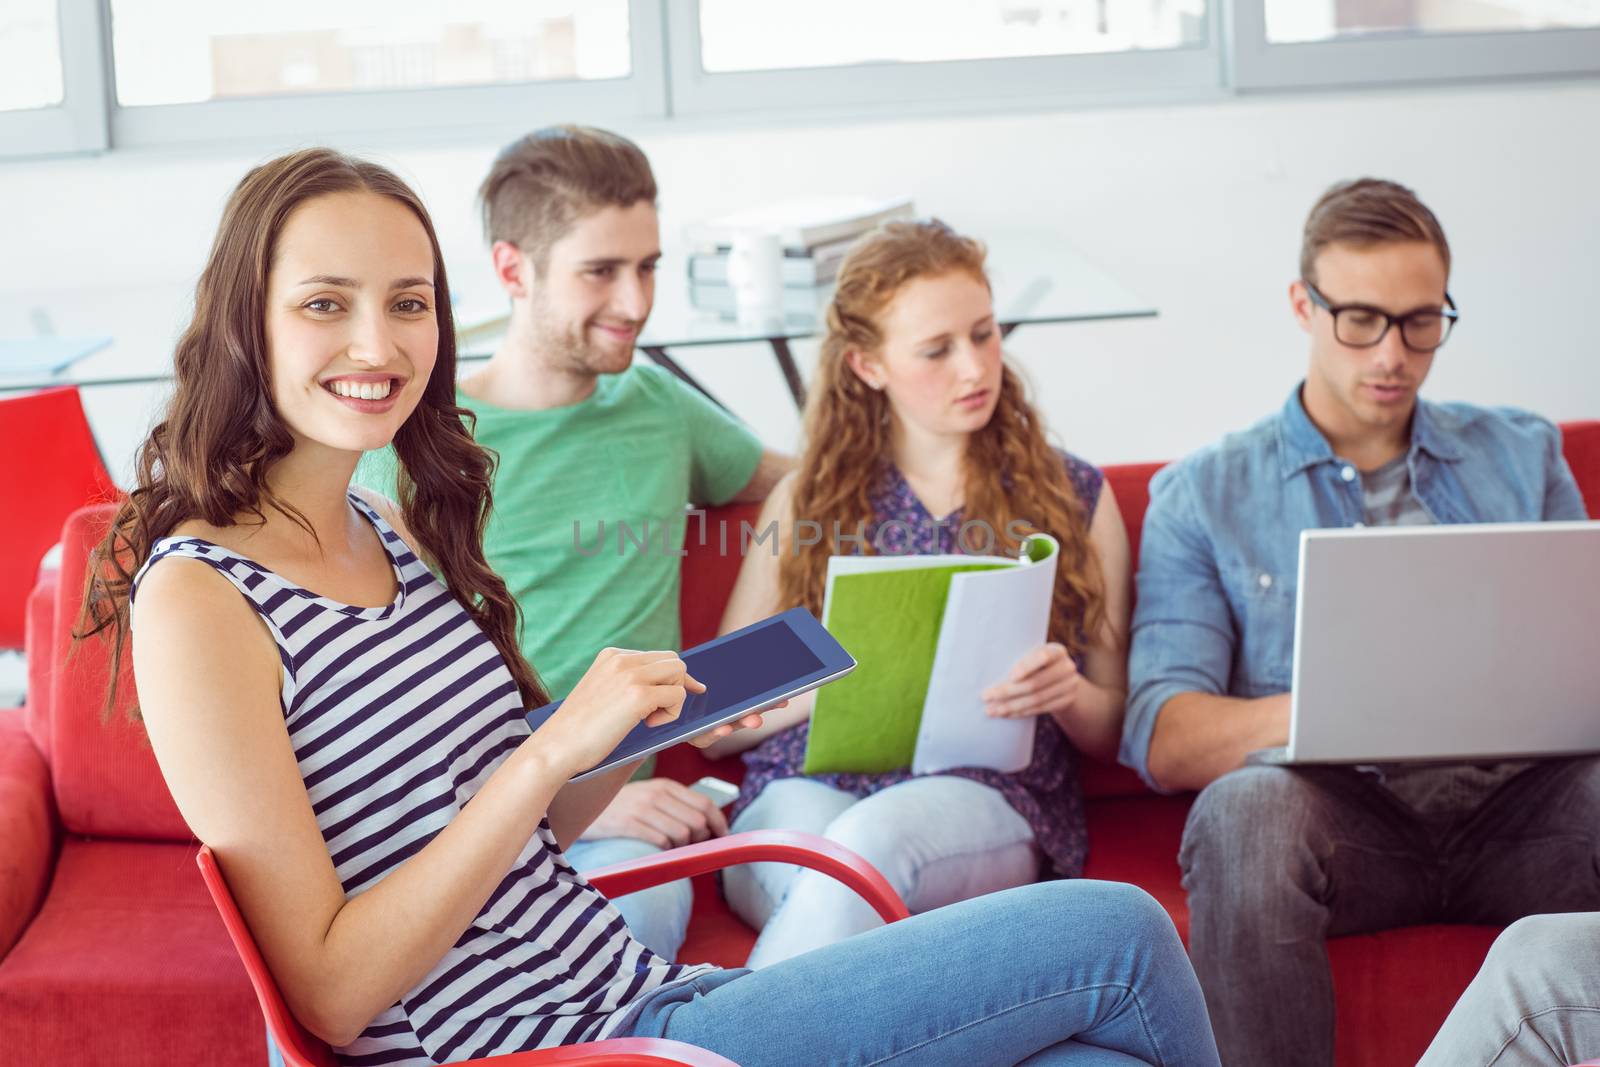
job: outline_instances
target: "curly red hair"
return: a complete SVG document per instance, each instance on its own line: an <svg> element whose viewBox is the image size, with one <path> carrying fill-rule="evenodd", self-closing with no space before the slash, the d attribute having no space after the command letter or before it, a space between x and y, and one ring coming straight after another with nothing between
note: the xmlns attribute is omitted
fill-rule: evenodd
<svg viewBox="0 0 1600 1067"><path fill-rule="evenodd" d="M849 253L840 270L804 418L805 445L792 495L792 514L846 534L870 528L874 515L870 494L891 447L888 397L868 387L848 365L848 352L876 353L882 347L881 315L907 282L920 278L963 272L988 286L983 245L936 220L887 223L862 239ZM1061 543L1059 578L1054 593L1049 634L1076 656L1105 623L1104 584L1099 561L1088 540L1089 514L1077 495L1016 370L1005 365L996 410L987 425L970 436L964 461L965 522L983 521L995 533L995 553L1015 553L1021 545L1013 534L1021 530L1049 533ZM780 607L802 605L820 617L828 556L841 549L828 537L785 549L780 566Z"/></svg>

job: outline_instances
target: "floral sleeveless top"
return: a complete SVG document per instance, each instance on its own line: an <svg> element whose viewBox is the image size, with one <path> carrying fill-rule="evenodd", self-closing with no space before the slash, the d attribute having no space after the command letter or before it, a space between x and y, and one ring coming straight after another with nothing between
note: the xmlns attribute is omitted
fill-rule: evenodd
<svg viewBox="0 0 1600 1067"><path fill-rule="evenodd" d="M986 768L956 768L941 773L964 777L997 789L1030 826L1040 850L1057 877L1080 876L1087 853L1087 833L1078 768L1079 755L1052 716L1039 715L1031 763L1019 772L1005 773ZM896 467L889 463L871 497L875 513L865 537L873 544L882 528L884 547L898 554L946 554L964 551L958 538L963 519L961 509L940 520L930 514ZM804 722L773 736L743 756L748 769L733 812L735 816L773 780L802 776L810 723ZM816 780L862 798L913 777L909 768L885 773L842 773L811 776ZM1093 516L1103 483L1103 472L1080 458L1061 451L1071 485L1088 516ZM1081 655L1075 659L1080 670L1084 667Z"/></svg>

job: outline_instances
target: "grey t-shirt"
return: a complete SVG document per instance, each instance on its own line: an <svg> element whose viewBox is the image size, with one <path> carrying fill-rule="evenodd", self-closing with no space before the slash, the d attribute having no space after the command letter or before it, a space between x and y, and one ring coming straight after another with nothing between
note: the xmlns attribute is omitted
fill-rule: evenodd
<svg viewBox="0 0 1600 1067"><path fill-rule="evenodd" d="M1364 519L1367 525L1432 525L1432 518L1412 490L1406 454L1402 455L1372 471L1361 471Z"/></svg>
<svg viewBox="0 0 1600 1067"><path fill-rule="evenodd" d="M1387 788L1411 808L1426 817L1449 816L1473 811L1504 782L1532 765L1526 761L1508 761L1489 764L1384 764L1366 768L1376 774ZM1405 454L1373 470L1362 472L1364 522L1372 526L1428 525L1434 520L1413 492Z"/></svg>

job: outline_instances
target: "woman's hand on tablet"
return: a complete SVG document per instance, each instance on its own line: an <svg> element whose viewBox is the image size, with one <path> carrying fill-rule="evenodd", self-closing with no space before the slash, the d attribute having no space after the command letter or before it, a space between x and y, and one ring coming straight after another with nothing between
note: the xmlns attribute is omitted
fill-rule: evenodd
<svg viewBox="0 0 1600 1067"><path fill-rule="evenodd" d="M703 749L710 747L719 740L728 736L741 729L759 729L764 723L763 716L765 712L776 710L787 706L789 702L785 700L745 716L733 723L724 724L706 732L689 739L689 743Z"/></svg>
<svg viewBox="0 0 1600 1067"><path fill-rule="evenodd" d="M688 693L703 693L706 686L688 674L684 663L675 652L605 648L552 717L534 733L553 750L560 768L570 776L588 769L610 754L623 737L642 721L654 727L676 720Z"/></svg>

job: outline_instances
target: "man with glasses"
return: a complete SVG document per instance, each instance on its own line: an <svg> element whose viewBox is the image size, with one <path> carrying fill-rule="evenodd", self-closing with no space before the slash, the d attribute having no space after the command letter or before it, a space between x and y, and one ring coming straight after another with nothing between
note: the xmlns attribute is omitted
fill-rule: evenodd
<svg viewBox="0 0 1600 1067"><path fill-rule="evenodd" d="M1314 205L1305 227L1299 278L1289 286L1290 309L1310 339L1308 372L1278 413L1161 471L1153 480L1143 534L1130 662L1130 694L1120 757L1158 791L1198 790L1179 854L1191 911L1191 954L1208 1002L1223 1062L1233 1067L1333 1064L1334 1003L1324 937L1439 921L1503 924L1531 913L1600 909L1595 827L1600 824L1600 760L1501 761L1482 764L1289 767L1244 764L1250 752L1287 743L1299 534L1303 529L1344 526L1583 519L1586 513L1553 424L1525 412L1426 402L1416 395L1458 316L1447 290L1451 252L1436 217L1409 190L1392 182L1366 179L1336 185Z"/></svg>

